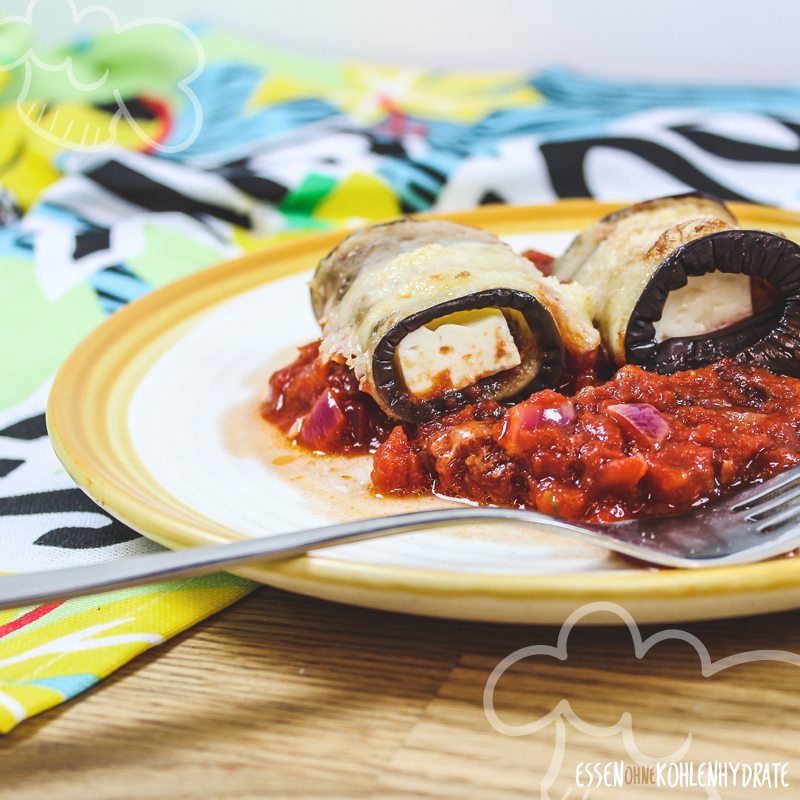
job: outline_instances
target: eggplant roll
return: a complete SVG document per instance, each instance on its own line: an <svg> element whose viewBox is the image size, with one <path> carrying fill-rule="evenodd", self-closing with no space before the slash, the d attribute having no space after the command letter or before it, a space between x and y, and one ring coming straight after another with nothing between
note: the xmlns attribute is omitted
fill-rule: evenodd
<svg viewBox="0 0 800 800"><path fill-rule="evenodd" d="M552 267L558 279L578 281L590 291L594 309L594 319L606 347L618 366L629 362L663 374L701 367L725 357L733 357L787 375L800 377L800 246L780 235L758 231L740 230L736 219L721 200L704 194L695 193L646 201L614 212L583 231ZM752 277L772 285L772 302L767 309L754 308Z"/></svg>
<svg viewBox="0 0 800 800"><path fill-rule="evenodd" d="M533 264L489 232L445 221L405 219L356 231L321 261L310 284L313 309L322 329L321 358L349 364L360 381L361 389L370 393L389 416L409 422L426 421L482 399L504 400L556 385L565 364L565 350L580 356L599 347L599 336L592 324L588 293L578 285L561 286L555 278L545 278Z"/></svg>

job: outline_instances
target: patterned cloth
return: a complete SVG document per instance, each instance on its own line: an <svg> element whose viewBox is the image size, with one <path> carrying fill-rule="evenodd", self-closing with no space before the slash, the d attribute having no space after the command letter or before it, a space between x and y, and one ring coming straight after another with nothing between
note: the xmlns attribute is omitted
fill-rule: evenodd
<svg viewBox="0 0 800 800"><path fill-rule="evenodd" d="M627 85L550 71L538 76L445 74L293 57L229 39L216 32L167 27L157 31L136 28L74 44L44 59L53 66L69 55L73 77L39 67L26 56L26 26L0 27L0 515L0 572L22 572L98 562L158 551L159 547L112 519L76 488L52 454L42 414L52 376L69 351L105 316L157 286L235 255L290 237L409 212L458 209L488 203L538 203L574 196L629 200L699 189L722 196L790 207L800 207L800 90ZM0 731L81 691L130 658L245 595L254 584L225 574L0 613Z"/></svg>

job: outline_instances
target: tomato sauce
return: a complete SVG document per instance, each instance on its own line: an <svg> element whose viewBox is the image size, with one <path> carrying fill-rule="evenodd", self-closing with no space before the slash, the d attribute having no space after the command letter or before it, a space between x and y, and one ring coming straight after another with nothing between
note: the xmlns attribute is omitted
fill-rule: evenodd
<svg viewBox="0 0 800 800"><path fill-rule="evenodd" d="M372 398L359 390L356 378L346 366L318 360L319 342L305 346L295 362L272 376L270 397L262 404L261 413L303 447L321 453L373 453L373 486L379 494L418 494L430 492L480 503L529 508L570 519L601 522L646 516L680 514L800 463L800 380L776 376L763 369L725 360L701 369L662 376L628 365L603 382L593 360L572 367L571 377L558 392L546 389L511 407L487 400L426 424L399 424L385 415Z"/></svg>
<svg viewBox="0 0 800 800"><path fill-rule="evenodd" d="M548 276L552 275L552 268L556 258L552 256L533 249L529 249L521 254L535 265L543 275Z"/></svg>
<svg viewBox="0 0 800 800"><path fill-rule="evenodd" d="M271 376L269 397L261 404L261 415L306 449L321 453L359 454L373 452L387 439L396 423L383 413L373 398L359 390L358 380L348 367L331 361L324 364L318 359L320 342L316 341L301 348L297 360Z"/></svg>

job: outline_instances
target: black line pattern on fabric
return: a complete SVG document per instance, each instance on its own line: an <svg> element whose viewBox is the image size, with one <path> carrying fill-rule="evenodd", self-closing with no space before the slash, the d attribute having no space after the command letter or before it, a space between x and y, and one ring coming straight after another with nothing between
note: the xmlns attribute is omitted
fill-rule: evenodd
<svg viewBox="0 0 800 800"><path fill-rule="evenodd" d="M86 173L86 176L104 188L129 202L153 212L179 212L193 217L212 216L247 229L253 227L250 217L236 212L226 207L205 202L186 195L163 183L156 181L116 160L111 160Z"/></svg>
<svg viewBox="0 0 800 800"><path fill-rule="evenodd" d="M73 253L73 259L77 260L98 251L110 249L110 229L106 228L99 228L77 233L75 239L75 247Z"/></svg>
<svg viewBox="0 0 800 800"><path fill-rule="evenodd" d="M136 119L147 120L155 120L157 116L155 112L139 98L130 98L123 100L125 108L132 117ZM93 107L113 115L119 111L121 106L116 102L111 103L95 103Z"/></svg>
<svg viewBox="0 0 800 800"><path fill-rule="evenodd" d="M86 511L108 515L81 490L76 488L4 497L0 497L0 516Z"/></svg>
<svg viewBox="0 0 800 800"><path fill-rule="evenodd" d="M101 528L93 528L78 526L67 526L55 528L40 536L34 543L41 546L60 547L68 549L88 549L105 547L141 538L139 534L109 515L80 489L74 488L5 497L0 497L0 517L73 512L88 512L104 517L109 522Z"/></svg>
<svg viewBox="0 0 800 800"><path fill-rule="evenodd" d="M408 160L407 152L401 143L395 141L374 139L370 147L370 151L378 155L388 156L403 160Z"/></svg>
<svg viewBox="0 0 800 800"><path fill-rule="evenodd" d="M288 187L254 172L245 158L222 166L214 170L234 186L254 198L279 205L289 193Z"/></svg>
<svg viewBox="0 0 800 800"><path fill-rule="evenodd" d="M410 164L416 169L424 173L437 181L443 185L447 180L448 176L440 171L418 161L409 161Z"/></svg>
<svg viewBox="0 0 800 800"><path fill-rule="evenodd" d="M595 147L605 147L621 150L644 159L688 186L700 191L715 195L725 200L751 202L751 199L717 182L698 169L682 156L662 145L648 140L625 137L607 137L546 143L540 146L554 190L559 197L592 197L585 176L585 163L588 153Z"/></svg>
<svg viewBox="0 0 800 800"><path fill-rule="evenodd" d="M118 264L109 266L94 273L88 280L88 284L96 293L101 306L106 313L112 313L124 305L148 292L152 289L152 285L140 278L123 264Z"/></svg>
<svg viewBox="0 0 800 800"><path fill-rule="evenodd" d="M12 472L18 467L26 462L23 460L0 458L0 478L4 478Z"/></svg>
<svg viewBox="0 0 800 800"><path fill-rule="evenodd" d="M139 538L140 535L116 520L112 520L110 524L100 528L82 527L60 527L47 532L34 541L34 545L72 549L94 549L107 547L126 542Z"/></svg>
<svg viewBox="0 0 800 800"><path fill-rule="evenodd" d="M437 195L416 183L417 182L410 181L408 185L423 201L426 206L431 206L435 202Z"/></svg>
<svg viewBox="0 0 800 800"><path fill-rule="evenodd" d="M670 128L677 133L710 154L732 161L794 165L800 165L800 145L794 149L783 149L730 138L701 130L698 125L681 125ZM800 136L800 125L796 125L783 120L777 120L794 133Z"/></svg>
<svg viewBox="0 0 800 800"><path fill-rule="evenodd" d="M479 200L479 205L502 204L507 202L506 199L493 190L487 190L481 197Z"/></svg>
<svg viewBox="0 0 800 800"><path fill-rule="evenodd" d="M21 440L29 441L40 438L47 435L46 421L44 413L28 418L15 423L0 431L0 436Z"/></svg>
<svg viewBox="0 0 800 800"><path fill-rule="evenodd" d="M4 478L12 473L17 467L21 467L25 462L15 458L0 458L0 478Z"/></svg>

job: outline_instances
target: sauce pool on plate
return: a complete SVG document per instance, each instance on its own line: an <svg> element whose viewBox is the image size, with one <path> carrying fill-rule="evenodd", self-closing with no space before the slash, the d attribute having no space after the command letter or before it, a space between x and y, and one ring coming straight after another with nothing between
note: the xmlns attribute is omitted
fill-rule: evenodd
<svg viewBox="0 0 800 800"><path fill-rule="evenodd" d="M400 423L387 417L369 396L359 391L357 382L345 365L319 361L317 343L303 347L296 361L272 375L270 395L261 406L262 415L306 449L320 453L356 454L373 453L372 484L378 493L396 495L436 494L483 503L531 508L565 518L597 522L652 515L679 514L800 463L800 381L726 359L701 369L664 376L627 365L603 383L591 372L588 385L570 395L546 389L511 407L488 400L423 424Z"/></svg>

